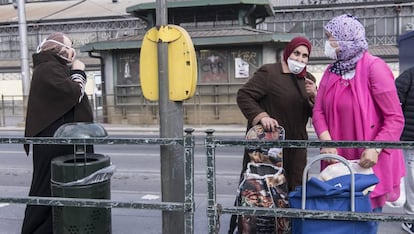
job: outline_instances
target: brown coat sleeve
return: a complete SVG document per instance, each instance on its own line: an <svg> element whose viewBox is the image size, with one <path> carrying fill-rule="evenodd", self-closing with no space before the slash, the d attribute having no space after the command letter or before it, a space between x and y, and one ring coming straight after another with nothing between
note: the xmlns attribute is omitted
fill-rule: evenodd
<svg viewBox="0 0 414 234"><path fill-rule="evenodd" d="M238 90L237 95L237 104L241 111L248 121L248 125L251 126L257 123L262 117L269 116L260 104L260 100L268 93L267 85L269 73L267 66L263 66L258 69L250 79Z"/></svg>

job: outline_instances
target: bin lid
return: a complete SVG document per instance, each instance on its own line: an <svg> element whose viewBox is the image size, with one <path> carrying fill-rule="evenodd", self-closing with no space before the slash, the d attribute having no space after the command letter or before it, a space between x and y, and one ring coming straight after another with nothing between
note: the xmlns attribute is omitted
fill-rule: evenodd
<svg viewBox="0 0 414 234"><path fill-rule="evenodd" d="M61 126L55 131L54 136L56 138L80 138L101 137L106 137L108 136L107 132L103 127L103 126L97 123L77 122L75 123L68 123Z"/></svg>

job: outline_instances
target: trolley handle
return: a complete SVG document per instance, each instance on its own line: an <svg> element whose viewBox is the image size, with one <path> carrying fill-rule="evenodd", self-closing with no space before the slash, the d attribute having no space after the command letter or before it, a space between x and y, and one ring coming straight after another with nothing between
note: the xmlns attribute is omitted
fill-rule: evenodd
<svg viewBox="0 0 414 234"><path fill-rule="evenodd" d="M279 125L280 126L276 127L278 132L279 132L279 140L285 140L285 131L284 127L283 127Z"/></svg>
<svg viewBox="0 0 414 234"><path fill-rule="evenodd" d="M304 169L302 180L302 199L301 208L304 210L306 206L306 189L307 175L310 168L315 162L325 159L335 159L346 165L350 172L351 180L351 192L350 196L351 200L351 211L355 213L355 174L353 170L349 161L342 157L338 155L334 154L319 154L306 165Z"/></svg>

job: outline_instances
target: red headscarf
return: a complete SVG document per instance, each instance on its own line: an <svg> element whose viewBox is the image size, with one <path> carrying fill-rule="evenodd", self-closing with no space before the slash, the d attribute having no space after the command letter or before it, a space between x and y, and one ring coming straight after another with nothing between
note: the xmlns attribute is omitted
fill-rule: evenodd
<svg viewBox="0 0 414 234"><path fill-rule="evenodd" d="M307 47L310 55L311 49L311 44L308 39L299 36L292 39L285 48L284 51L283 55L283 59L287 64L287 60L296 47L303 45ZM303 77L306 75L306 66L303 71L299 74L296 76Z"/></svg>

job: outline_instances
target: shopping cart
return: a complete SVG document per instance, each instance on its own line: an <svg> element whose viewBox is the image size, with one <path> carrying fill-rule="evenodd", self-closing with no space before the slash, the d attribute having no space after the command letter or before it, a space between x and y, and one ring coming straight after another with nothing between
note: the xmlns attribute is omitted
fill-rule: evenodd
<svg viewBox="0 0 414 234"><path fill-rule="evenodd" d="M303 180L302 184L289 194L289 201L292 208L312 210L341 211L364 212L372 212L371 204L369 197L369 193L366 193L366 189L378 183L378 178L373 174L356 174L347 160L340 156L331 154L321 154L312 159L306 166L303 173ZM326 220L316 219L294 218L292 221L292 234L300 234L304 233L309 234L351 234L359 233L362 234L375 234L375 222L369 221ZM313 163L324 159L335 159L344 164L349 170L349 174L336 177L326 181L323 181L315 177L307 178L308 172Z"/></svg>

